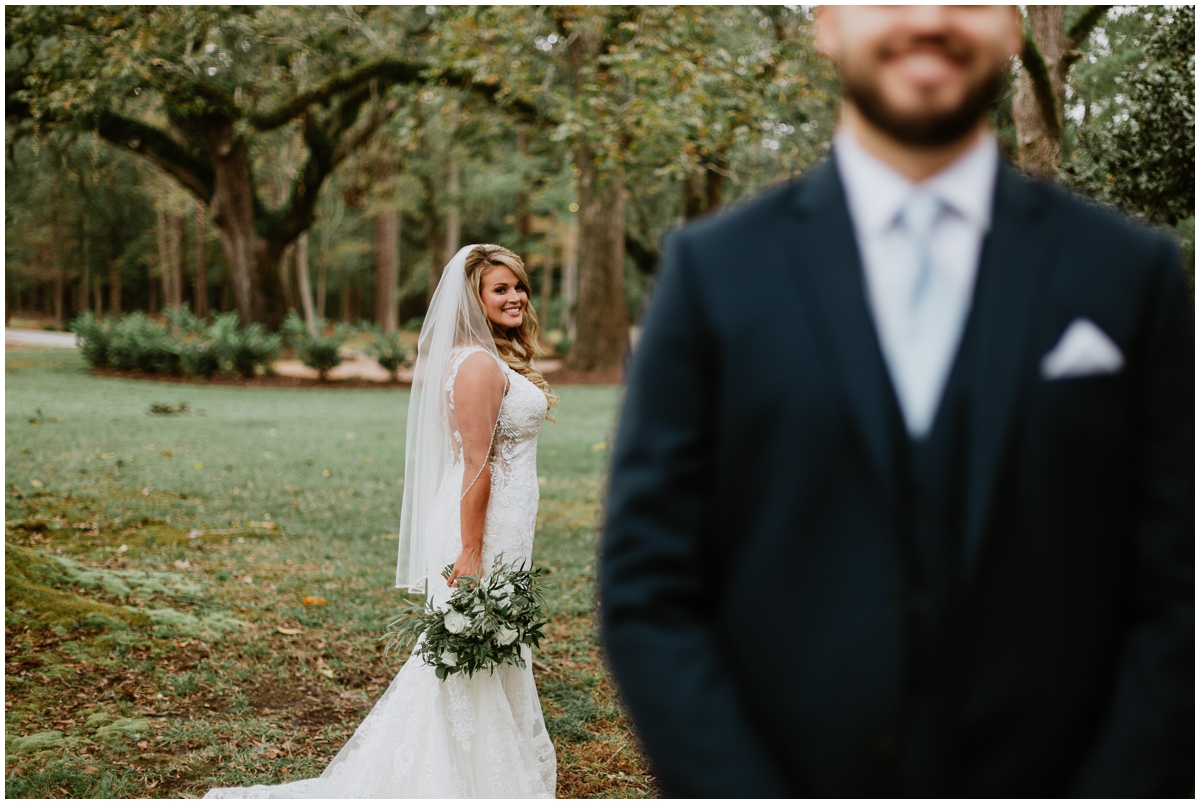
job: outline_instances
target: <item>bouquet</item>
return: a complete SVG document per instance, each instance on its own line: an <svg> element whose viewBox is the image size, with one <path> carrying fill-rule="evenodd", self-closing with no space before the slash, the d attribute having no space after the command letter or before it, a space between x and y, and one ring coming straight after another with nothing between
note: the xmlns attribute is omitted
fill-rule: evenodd
<svg viewBox="0 0 1200 804"><path fill-rule="evenodd" d="M485 578L463 575L449 599L436 605L431 602L407 604L398 618L389 623L384 637L390 650L410 647L435 669L440 681L458 673L472 674L508 663L524 668L525 662L521 654L521 645L537 646L542 636L541 630L547 620L540 578L544 571L516 563L505 565L501 554L496 559L493 571ZM442 574L449 577L453 565L447 565Z"/></svg>

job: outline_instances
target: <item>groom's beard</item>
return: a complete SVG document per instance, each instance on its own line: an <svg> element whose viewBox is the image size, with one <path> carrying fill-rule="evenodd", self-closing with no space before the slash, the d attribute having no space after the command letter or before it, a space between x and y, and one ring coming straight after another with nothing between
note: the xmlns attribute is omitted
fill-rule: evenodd
<svg viewBox="0 0 1200 804"><path fill-rule="evenodd" d="M958 141L974 129L1003 89L1008 62L1004 62L992 70L969 87L961 103L953 109L929 112L908 112L894 108L884 96L877 81L864 71L857 72L843 63L841 78L844 95L870 123L896 140L910 146L921 147L938 147Z"/></svg>

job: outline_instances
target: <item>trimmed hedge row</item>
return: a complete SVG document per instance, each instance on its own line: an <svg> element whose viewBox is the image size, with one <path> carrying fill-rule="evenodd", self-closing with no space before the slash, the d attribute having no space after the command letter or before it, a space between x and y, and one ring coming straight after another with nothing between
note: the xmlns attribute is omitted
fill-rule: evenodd
<svg viewBox="0 0 1200 804"><path fill-rule="evenodd" d="M332 334L324 334L326 320L317 318L311 331L293 310L279 334L270 333L260 322L239 327L237 312L215 315L211 324L201 320L185 308L167 311L161 324L138 311L118 319L108 315L101 319L88 311L70 323L84 358L92 366L139 370L151 373L170 374L184 373L204 377L223 371L252 377L261 370L267 372L286 341L294 347L298 358L306 365L317 370L322 378L342 361L340 347L361 331L372 336L367 348L368 354L393 375L411 360L411 351L400 345L398 333L383 334L374 324L359 328L344 324L336 325Z"/></svg>

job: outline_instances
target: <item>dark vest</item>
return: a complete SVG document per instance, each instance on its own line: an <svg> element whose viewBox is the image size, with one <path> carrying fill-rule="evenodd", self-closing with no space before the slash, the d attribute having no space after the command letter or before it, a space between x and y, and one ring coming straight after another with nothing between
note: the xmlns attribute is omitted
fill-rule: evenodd
<svg viewBox="0 0 1200 804"><path fill-rule="evenodd" d="M896 527L905 555L908 589L897 603L908 624L908 692L903 735L896 758L905 796L941 796L953 788L955 729L954 720L965 681L963 669L969 645L964 632L970 604L965 595L964 549L966 540L967 471L970 442L972 372L980 370L978 340L969 318L929 436L916 441L907 434L897 403L894 407L891 422L899 496Z"/></svg>

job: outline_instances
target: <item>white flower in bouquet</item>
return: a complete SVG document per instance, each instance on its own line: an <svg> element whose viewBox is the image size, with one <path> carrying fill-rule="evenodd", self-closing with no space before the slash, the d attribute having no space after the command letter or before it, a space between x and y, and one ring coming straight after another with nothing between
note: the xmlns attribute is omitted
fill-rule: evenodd
<svg viewBox="0 0 1200 804"><path fill-rule="evenodd" d="M515 629L504 627L500 627L496 633L495 640L498 645L505 646L510 645L519 636L519 632Z"/></svg>
<svg viewBox="0 0 1200 804"><path fill-rule="evenodd" d="M450 609L444 616L444 624L447 631L452 634L458 634L462 632L469 626L470 622L464 615L457 611Z"/></svg>
<svg viewBox="0 0 1200 804"><path fill-rule="evenodd" d="M446 651L441 654L440 660L442 664L451 667L457 666L457 656L456 652Z"/></svg>

